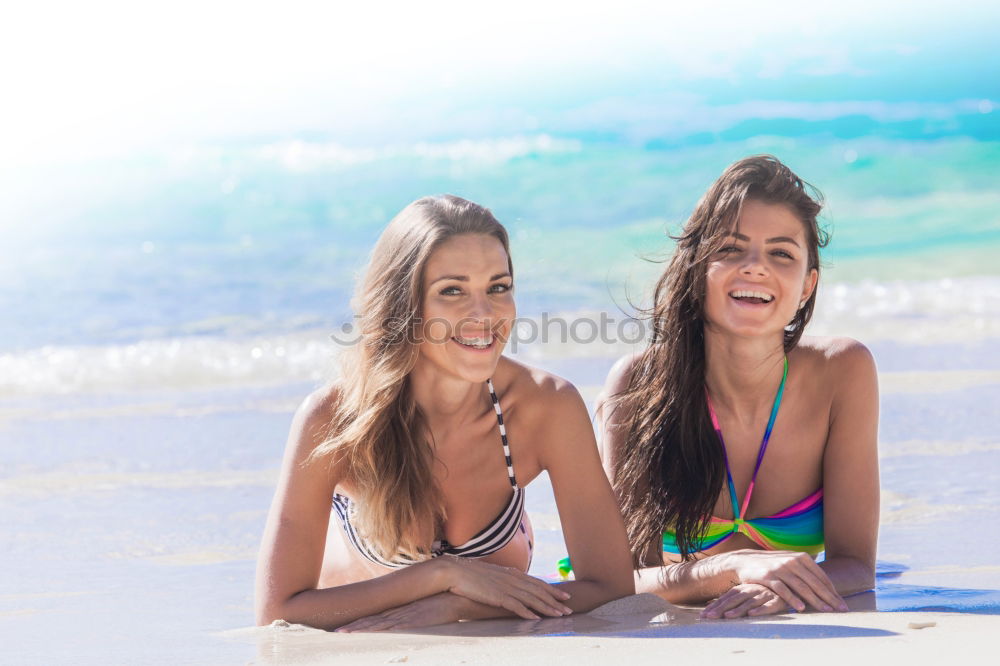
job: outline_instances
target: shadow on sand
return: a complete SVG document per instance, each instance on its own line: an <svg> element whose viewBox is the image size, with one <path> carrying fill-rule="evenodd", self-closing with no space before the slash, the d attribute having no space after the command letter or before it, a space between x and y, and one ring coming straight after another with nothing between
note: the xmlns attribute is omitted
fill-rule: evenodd
<svg viewBox="0 0 1000 666"><path fill-rule="evenodd" d="M788 614L733 620L707 620L698 618L698 609L685 608L673 605L652 594L640 594L613 601L585 614L532 621L507 619L466 622L418 629L387 632L426 635L472 637L533 636L590 636L646 638L685 637L689 638L732 637L755 639L780 638L793 639L818 638L873 637L892 636L894 632L881 629L833 624L803 624L791 622ZM875 610L874 595L868 598L858 595L850 600L851 610L856 612Z"/></svg>

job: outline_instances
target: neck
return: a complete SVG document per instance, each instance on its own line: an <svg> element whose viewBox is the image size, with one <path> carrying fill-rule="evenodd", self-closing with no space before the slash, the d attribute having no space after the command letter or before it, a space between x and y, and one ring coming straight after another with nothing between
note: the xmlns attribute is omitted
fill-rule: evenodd
<svg viewBox="0 0 1000 666"><path fill-rule="evenodd" d="M717 333L705 327L706 384L713 403L736 415L744 415L748 419L753 419L759 413L770 409L783 373L783 361L785 356L782 337L750 338L740 338Z"/></svg>
<svg viewBox="0 0 1000 666"><path fill-rule="evenodd" d="M419 406L432 430L436 430L436 426L443 426L446 430L450 425L475 415L483 403L485 388L484 383L472 382L456 377L445 375L429 364L418 361L409 375L414 402Z"/></svg>

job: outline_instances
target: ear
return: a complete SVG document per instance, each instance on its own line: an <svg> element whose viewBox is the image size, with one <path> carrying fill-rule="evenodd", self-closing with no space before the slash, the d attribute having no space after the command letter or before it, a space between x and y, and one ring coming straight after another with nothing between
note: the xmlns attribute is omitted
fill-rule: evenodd
<svg viewBox="0 0 1000 666"><path fill-rule="evenodd" d="M812 294L818 281L818 270L814 268L809 271L804 280L802 294L800 298L800 307L802 307Z"/></svg>

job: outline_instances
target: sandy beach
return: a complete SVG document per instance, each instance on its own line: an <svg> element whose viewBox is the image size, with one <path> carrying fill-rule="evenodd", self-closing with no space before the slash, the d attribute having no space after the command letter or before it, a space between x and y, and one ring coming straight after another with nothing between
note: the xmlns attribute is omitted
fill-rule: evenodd
<svg viewBox="0 0 1000 666"><path fill-rule="evenodd" d="M876 591L850 598L853 611L845 614L792 614L738 621L699 621L693 611L671 607L653 596L631 597L585 615L533 623L510 620L467 623L411 632L344 635L300 627L253 627L253 575L257 549L291 413L309 384L257 388L70 395L41 405L26 398L7 398L0 407L2 586L0 590L0 638L9 646L4 664L228 664L395 663L554 663L607 662L661 663L664 658L757 661L792 658L824 661L905 659L909 663L938 663L984 643L1000 626L1000 567L996 562L997 535L977 528L997 517L1000 445L990 427L1000 398L997 361L984 346L914 346L885 342L872 345L881 367L883 413L880 442L882 507ZM565 552L552 490L544 474L527 488L527 507L535 526L536 548L531 574L554 581L555 563ZM541 359L551 370L572 378L590 401L613 359Z"/></svg>
<svg viewBox="0 0 1000 666"><path fill-rule="evenodd" d="M851 599L852 612L831 614L810 613L778 615L767 618L721 621L698 620L696 611L673 606L652 595L636 595L607 604L589 613L571 617L530 622L514 620L479 621L423 630L379 633L377 638L363 634L339 634L279 623L273 626L224 632L221 636L238 644L257 647L256 664L460 664L537 664L626 663L633 664L696 663L754 664L759 663L850 663L941 663L987 649L991 632L1000 628L1000 620L994 616L932 612L878 613L858 609L873 602L870 594Z"/></svg>

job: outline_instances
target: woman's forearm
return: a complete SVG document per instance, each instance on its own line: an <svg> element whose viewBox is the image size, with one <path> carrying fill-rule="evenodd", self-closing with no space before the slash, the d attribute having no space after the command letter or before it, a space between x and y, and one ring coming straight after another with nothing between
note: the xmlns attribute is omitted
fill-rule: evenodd
<svg viewBox="0 0 1000 666"><path fill-rule="evenodd" d="M732 568L725 565L724 558L720 555L714 555L703 559L654 567L645 568L635 571L635 589L637 593L653 593L672 603L700 603L717 597L739 582Z"/></svg>
<svg viewBox="0 0 1000 666"><path fill-rule="evenodd" d="M268 624L278 619L328 630L333 629L358 619L412 602L447 590L450 585L446 570L447 564L442 560L436 559L407 567L373 579L325 589L307 589L292 595L289 599L272 601L259 610L257 617L258 624Z"/></svg>
<svg viewBox="0 0 1000 666"><path fill-rule="evenodd" d="M575 612L587 612L607 602L634 594L635 590L631 580L619 581L605 581L578 580L558 584L558 588L572 595L570 599L563 602Z"/></svg>
<svg viewBox="0 0 1000 666"><path fill-rule="evenodd" d="M656 594L672 603L700 603L717 597L742 581L731 561L735 563L738 550L731 553L715 555L699 560L642 569L635 572L636 591ZM818 564L827 576L839 595L848 595L874 588L874 571L872 566L856 558L848 557L833 557ZM726 555L735 555L731 559Z"/></svg>
<svg viewBox="0 0 1000 666"><path fill-rule="evenodd" d="M819 566L827 575L840 595L845 596L873 589L875 585L875 573L872 565L856 558L850 557L833 557L820 562Z"/></svg>

